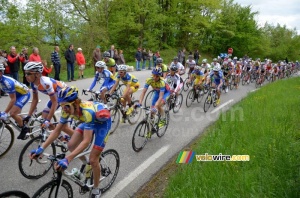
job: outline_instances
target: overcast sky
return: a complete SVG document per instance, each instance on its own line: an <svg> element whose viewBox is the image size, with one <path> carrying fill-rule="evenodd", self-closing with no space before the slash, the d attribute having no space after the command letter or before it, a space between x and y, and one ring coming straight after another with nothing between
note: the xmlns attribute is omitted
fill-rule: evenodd
<svg viewBox="0 0 300 198"><path fill-rule="evenodd" d="M300 35L300 0L235 0L233 1L243 6L252 5L252 11L258 11L259 13L256 19L261 26L262 26L267 22L276 26L278 22L281 26L286 25L287 28L290 29L296 28L299 35Z"/></svg>

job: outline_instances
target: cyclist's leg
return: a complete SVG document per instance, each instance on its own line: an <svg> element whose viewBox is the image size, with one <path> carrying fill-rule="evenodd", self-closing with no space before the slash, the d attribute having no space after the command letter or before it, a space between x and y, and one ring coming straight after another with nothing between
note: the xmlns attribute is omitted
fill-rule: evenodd
<svg viewBox="0 0 300 198"><path fill-rule="evenodd" d="M29 93L25 95L20 96L22 97L17 97L16 100L15 104L13 106L10 110L9 113L12 118L17 122L20 127L23 127L23 122L22 118L17 114L20 114L22 109L24 106L28 101L30 97L30 93Z"/></svg>
<svg viewBox="0 0 300 198"><path fill-rule="evenodd" d="M100 97L101 99L104 103L105 105L107 102L105 96L108 90L108 87L106 86L101 85L103 86L100 88L100 95L101 93Z"/></svg>
<svg viewBox="0 0 300 198"><path fill-rule="evenodd" d="M82 141L83 139L83 134L85 123L82 123L74 130L69 127L70 126L64 125L65 126L61 129L65 132L67 131L70 132L70 129L73 133L70 135L68 132L68 136L69 134L71 138L68 143L68 150L72 151L71 152L75 150ZM79 159L85 164L87 163L87 160L85 156L81 156Z"/></svg>
<svg viewBox="0 0 300 198"><path fill-rule="evenodd" d="M47 118L48 115L50 111L52 104L51 100L49 100L46 104L46 106L43 111L42 114L42 118L45 118L43 119ZM52 130L56 127L50 125L49 128L51 130ZM59 104L56 109L57 110L60 106Z"/></svg>

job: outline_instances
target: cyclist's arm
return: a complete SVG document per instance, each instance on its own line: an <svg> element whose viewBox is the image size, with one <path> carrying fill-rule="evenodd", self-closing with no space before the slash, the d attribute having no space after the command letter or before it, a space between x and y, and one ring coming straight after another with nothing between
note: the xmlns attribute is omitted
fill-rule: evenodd
<svg viewBox="0 0 300 198"><path fill-rule="evenodd" d="M119 84L119 80L117 79L114 85L111 89L109 93L110 95L114 92L116 88Z"/></svg>
<svg viewBox="0 0 300 198"><path fill-rule="evenodd" d="M91 85L90 86L89 90L91 90L95 87L97 80L97 76L95 76L93 81Z"/></svg>
<svg viewBox="0 0 300 198"><path fill-rule="evenodd" d="M5 110L5 113L8 113L15 103L16 101L16 92L12 93L9 94L10 98L10 101L8 105Z"/></svg>
<svg viewBox="0 0 300 198"><path fill-rule="evenodd" d="M87 147L91 141L92 139L93 134L93 130L91 129L84 129L83 134L83 139L80 143L76 148L76 149L71 152L67 157L66 155L66 159L67 159L69 163L79 154L83 152Z"/></svg>
<svg viewBox="0 0 300 198"><path fill-rule="evenodd" d="M56 94L54 94L50 96L50 99L52 103L51 108L49 112L47 117L45 118L50 121L54 114L56 110L58 105L57 98Z"/></svg>
<svg viewBox="0 0 300 198"><path fill-rule="evenodd" d="M142 104L146 91L147 93L147 88L144 88L142 91L141 96L140 94L139 104Z"/></svg>
<svg viewBox="0 0 300 198"><path fill-rule="evenodd" d="M38 97L38 92L36 91L31 92L33 93L33 97L32 101L28 115L31 116L32 116L33 113L37 106L39 98Z"/></svg>
<svg viewBox="0 0 300 198"><path fill-rule="evenodd" d="M41 147L44 149L46 149L53 141L57 139L61 132L61 131L65 129L65 127L69 126L68 125L67 123L63 124L64 123L58 123L54 130L51 132L49 136L44 143L43 143Z"/></svg>
<svg viewBox="0 0 300 198"><path fill-rule="evenodd" d="M124 94L124 96L128 94L129 91L131 86L129 82L126 86L126 92L124 92L123 96Z"/></svg>

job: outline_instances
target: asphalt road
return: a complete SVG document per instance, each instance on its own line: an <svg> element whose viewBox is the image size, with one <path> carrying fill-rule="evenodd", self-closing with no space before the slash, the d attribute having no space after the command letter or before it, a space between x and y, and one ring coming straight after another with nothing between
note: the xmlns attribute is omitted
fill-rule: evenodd
<svg viewBox="0 0 300 198"><path fill-rule="evenodd" d="M248 93L255 89L254 83L243 86L241 85L236 91L235 89L221 96L221 103L217 108L211 107L206 114L203 110L203 104L204 100L199 104L194 102L190 108L186 108L185 101L187 92L184 92L184 101L180 112L176 114L170 113L170 125L165 135L161 139L154 135L141 152L137 153L133 151L131 143L133 132L137 125L120 124L116 132L109 138L106 149L113 148L118 151L120 158L120 170L115 182L109 191L105 193L103 197L132 197L138 190L144 184L173 157L178 155L193 139L203 132L205 128L215 121L219 117L219 113L230 108L235 103L246 97ZM15 139L12 149L0 161L0 192L17 189L26 192L30 197L44 184L51 179L52 171L42 178L38 180L28 180L22 176L18 168L18 158L20 152L28 140L24 141ZM145 82L145 79L151 75L151 71L147 70L146 71L132 72L139 80L142 88ZM69 83L69 85L77 85L80 90L88 88L93 79L84 79ZM39 96L42 101L38 106L38 110L41 111L48 100L47 96L40 93ZM72 184L74 193L74 197L88 197L88 195L79 195L77 184ZM240 120L243 121L243 109L237 108L230 110L239 112ZM4 106L9 102L8 97L1 97L0 102ZM138 99L141 92L141 89L133 95ZM24 107L23 112L27 112L29 108L29 104ZM227 117L222 117L224 122L230 122ZM84 99L88 99L88 96L80 96ZM5 107L0 107L1 112Z"/></svg>

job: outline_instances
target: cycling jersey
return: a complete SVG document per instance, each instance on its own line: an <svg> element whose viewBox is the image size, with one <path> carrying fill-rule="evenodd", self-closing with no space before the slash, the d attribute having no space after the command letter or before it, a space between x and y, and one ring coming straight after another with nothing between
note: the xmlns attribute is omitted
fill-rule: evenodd
<svg viewBox="0 0 300 198"><path fill-rule="evenodd" d="M33 93L37 93L35 92L39 91L47 95L51 96L58 93L59 91L67 86L64 82L55 80L49 77L43 76L40 79L40 84L38 86L33 83L30 83L30 84L32 88Z"/></svg>
<svg viewBox="0 0 300 198"><path fill-rule="evenodd" d="M16 94L16 101L14 105L15 105L22 109L26 103L27 103L30 98L30 94L29 89L25 84L23 84L12 78L4 75L3 74L1 79L0 77L0 89L9 94Z"/></svg>
<svg viewBox="0 0 300 198"><path fill-rule="evenodd" d="M101 60L105 62L107 67L112 67L116 66L115 60L113 58L109 58L107 62L106 63L105 59Z"/></svg>
<svg viewBox="0 0 300 198"><path fill-rule="evenodd" d="M220 81L224 82L224 77L222 71L219 71L218 74L215 74L213 70L210 74L210 78L212 79L213 78L215 84L218 85L222 82Z"/></svg>
<svg viewBox="0 0 300 198"><path fill-rule="evenodd" d="M194 70L191 74L191 75L195 80L195 84L198 84L203 81L204 77L204 73L202 71L198 70Z"/></svg>
<svg viewBox="0 0 300 198"><path fill-rule="evenodd" d="M115 83L115 77L109 70L105 69L100 73L97 71L96 72L94 79L89 89L92 90L96 84L97 81L101 81L99 80L102 78L104 79L104 81L101 87L100 86L100 91L102 91L105 87L108 90L110 90L113 86Z"/></svg>
<svg viewBox="0 0 300 198"><path fill-rule="evenodd" d="M126 73L124 77L121 78L119 74L117 76L117 81L121 81L120 80L126 85L130 84L128 85L132 86L139 85L138 79L133 75L128 73Z"/></svg>
<svg viewBox="0 0 300 198"><path fill-rule="evenodd" d="M164 93L163 100L165 102L170 94L170 88L168 84L166 83L165 82L163 78L160 78L159 81L155 82L153 78L154 77L151 77L147 79L145 84L144 87L144 88L148 89L150 85L155 91L153 96L151 105L154 106L157 101L159 98L160 91Z"/></svg>
<svg viewBox="0 0 300 198"><path fill-rule="evenodd" d="M62 110L61 114L60 123L65 124L67 123L69 118L73 118L74 120L78 120L83 122L77 127L76 131L80 132L78 133L83 133L84 130L93 130L95 137L94 148L97 149L103 149L107 140L107 136L109 131L111 127L111 118L110 118L105 121L98 121L96 118L96 112L107 108L104 104L97 102L87 101L83 101L79 104L80 108L80 113L79 117L74 115L67 114L66 112Z"/></svg>
<svg viewBox="0 0 300 198"><path fill-rule="evenodd" d="M168 74L165 79L165 82L168 84L171 91L177 91L181 88L180 86L182 82L180 81L182 81L180 76L178 74L174 74L173 76L170 74Z"/></svg>
<svg viewBox="0 0 300 198"><path fill-rule="evenodd" d="M178 61L176 65L173 61L171 64L171 66L174 65L177 67L180 74L182 73L182 70L183 72L185 68L184 67L180 62L179 63Z"/></svg>
<svg viewBox="0 0 300 198"><path fill-rule="evenodd" d="M197 63L193 60L190 61L189 59L186 63L186 65L187 63L189 68L194 68L196 64Z"/></svg>

